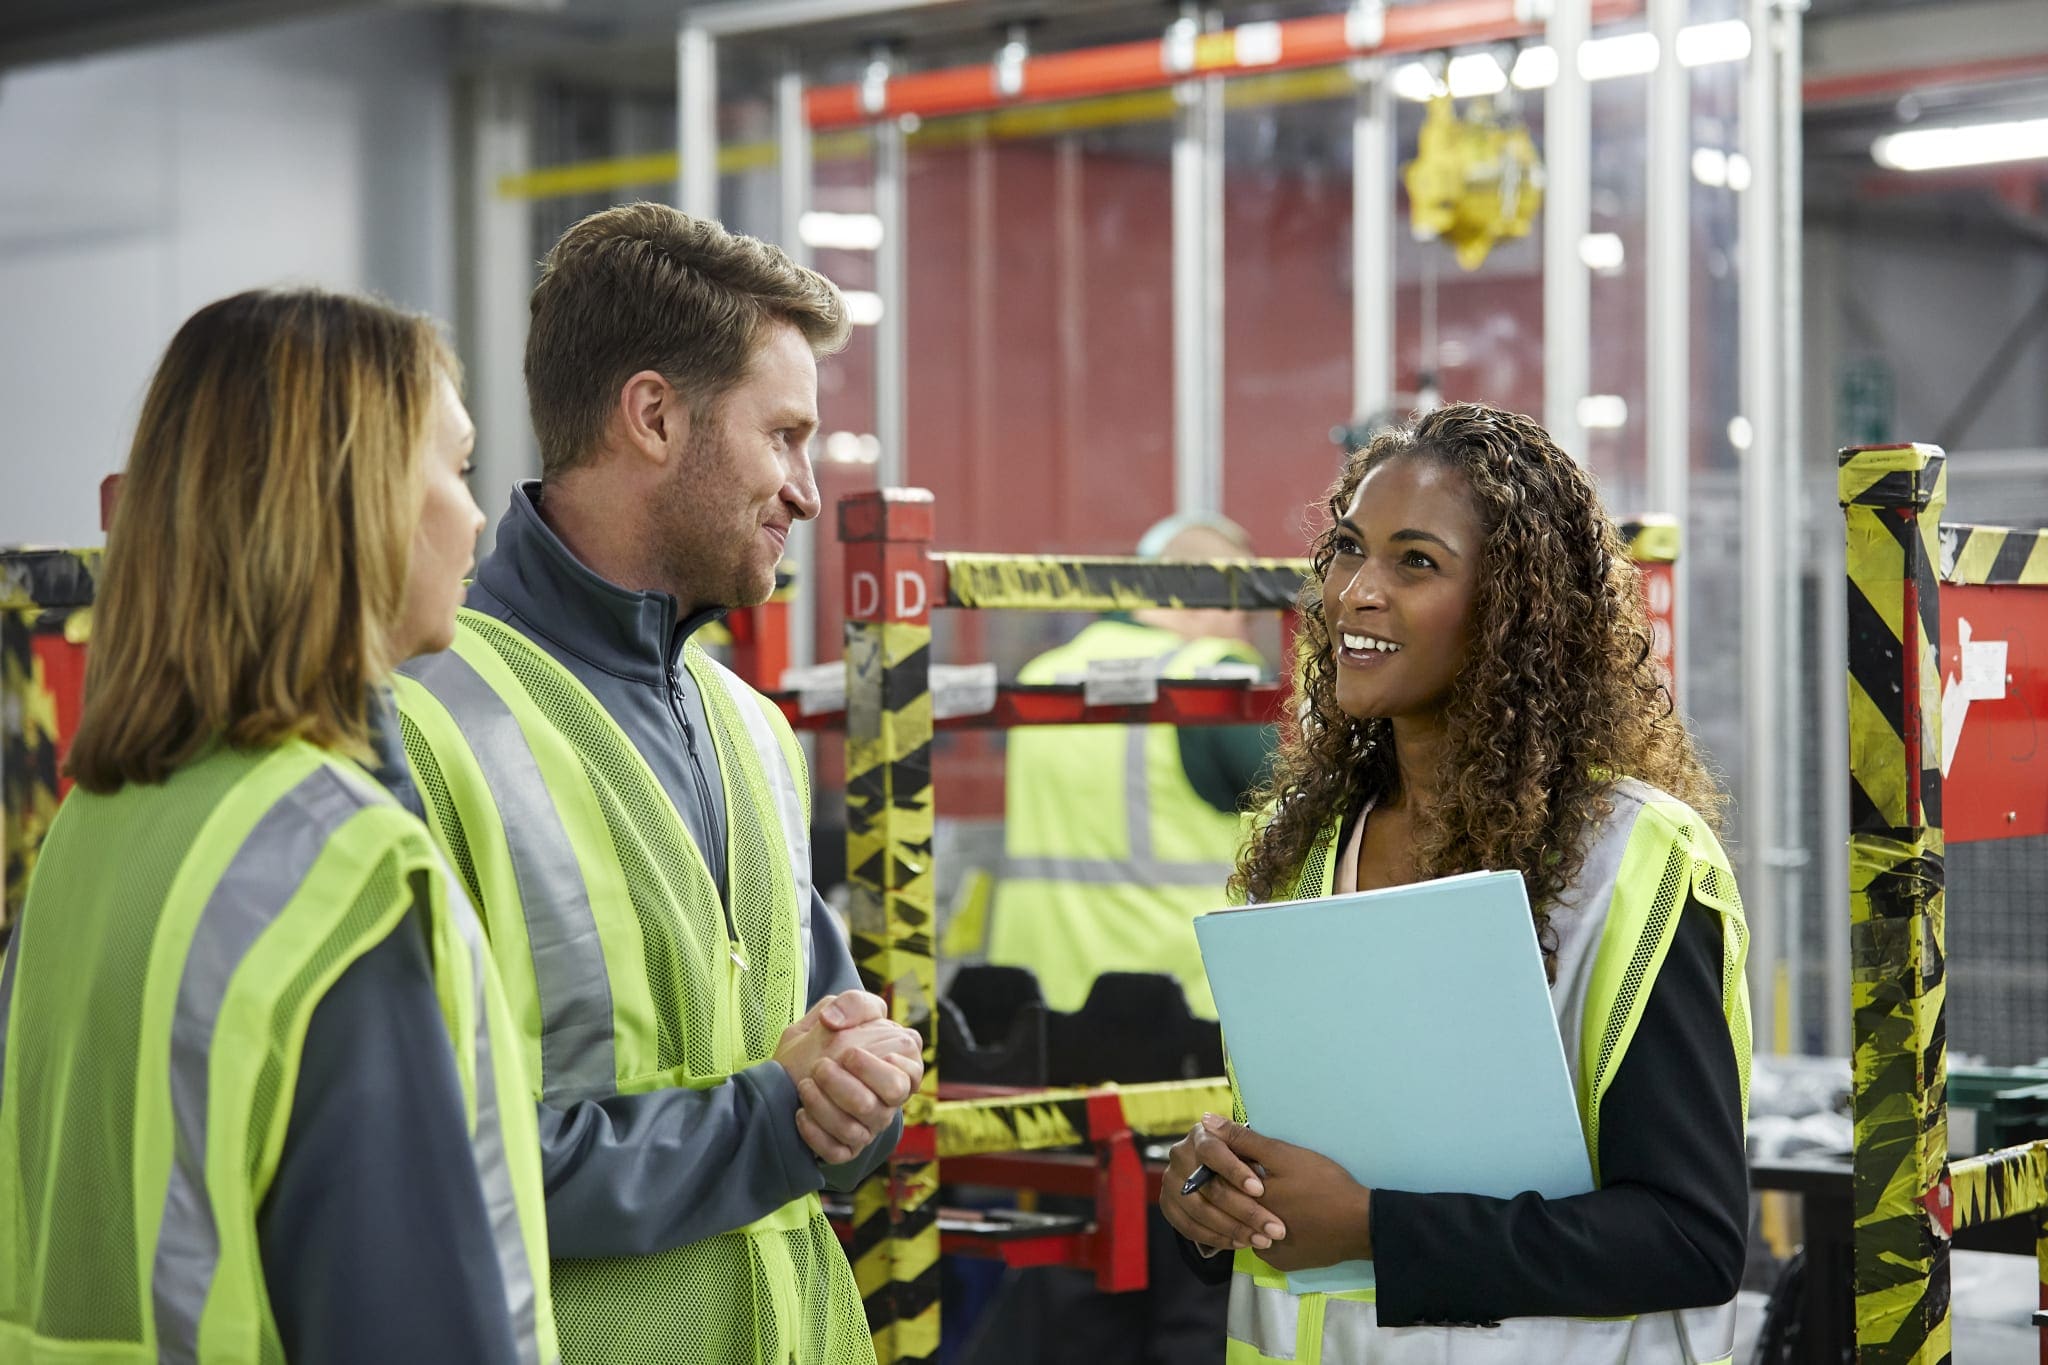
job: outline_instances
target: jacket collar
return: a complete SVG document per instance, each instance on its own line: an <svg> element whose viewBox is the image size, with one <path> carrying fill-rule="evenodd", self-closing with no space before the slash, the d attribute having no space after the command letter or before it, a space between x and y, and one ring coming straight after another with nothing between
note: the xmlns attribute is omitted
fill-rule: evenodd
<svg viewBox="0 0 2048 1365"><path fill-rule="evenodd" d="M665 592L632 590L615 585L582 563L543 519L537 505L543 487L537 479L516 485L507 511L498 524L494 548L479 564L475 581L518 617L523 625L598 668L632 679L665 686L686 641L696 630L726 614L723 609L705 609L679 622L677 598Z"/></svg>

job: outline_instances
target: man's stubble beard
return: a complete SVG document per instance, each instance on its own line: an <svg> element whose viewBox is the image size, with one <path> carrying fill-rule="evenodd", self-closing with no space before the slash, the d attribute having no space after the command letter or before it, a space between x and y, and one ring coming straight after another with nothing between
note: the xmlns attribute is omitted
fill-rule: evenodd
<svg viewBox="0 0 2048 1365"><path fill-rule="evenodd" d="M718 484L726 466L720 437L716 430L693 434L671 477L660 485L655 507L656 553L674 592L687 611L692 601L700 606L734 607L741 604L743 589L735 561L735 547L721 542L729 532L716 523Z"/></svg>

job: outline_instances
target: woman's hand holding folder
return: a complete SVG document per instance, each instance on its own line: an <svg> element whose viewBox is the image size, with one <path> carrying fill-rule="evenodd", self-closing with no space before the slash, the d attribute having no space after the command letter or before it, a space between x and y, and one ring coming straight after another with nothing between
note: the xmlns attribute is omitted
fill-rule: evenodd
<svg viewBox="0 0 2048 1365"><path fill-rule="evenodd" d="M1168 1221L1193 1242L1218 1249L1252 1247L1274 1268L1289 1272L1354 1260L1371 1260L1370 1191L1329 1158L1211 1114L1173 1148L1161 1190L1161 1208ZM1186 1196L1180 1188L1200 1165L1217 1175Z"/></svg>
<svg viewBox="0 0 2048 1365"><path fill-rule="evenodd" d="M1250 1247L1264 1252L1286 1235L1286 1225L1258 1202L1265 1190L1259 1172L1238 1156L1219 1134L1228 1129L1249 1132L1217 1115L1207 1114L1171 1152L1160 1195L1162 1213L1181 1234L1207 1249L1222 1250ZM1196 1171L1205 1168L1214 1173L1214 1178L1196 1182ZM1190 1184L1196 1186L1190 1194L1183 1189Z"/></svg>

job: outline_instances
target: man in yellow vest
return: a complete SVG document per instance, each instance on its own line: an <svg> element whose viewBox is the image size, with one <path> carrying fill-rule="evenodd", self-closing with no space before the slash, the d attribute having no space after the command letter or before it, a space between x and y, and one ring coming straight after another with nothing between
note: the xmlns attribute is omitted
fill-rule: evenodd
<svg viewBox="0 0 2048 1365"><path fill-rule="evenodd" d="M808 770L780 711L703 652L694 633L732 607L765 601L791 524L820 510L807 445L816 428L816 358L845 343L849 322L838 290L773 247L657 204L631 204L572 226L549 253L533 295L525 371L544 477L516 489L470 592L452 650L408 665L399 687L403 737L429 823L484 917L541 1100L542 1146L552 1164L600 1147L648 1153L641 1175L548 1202L554 1300L565 1362L869 1362L874 1352L846 1256L822 1214L818 1191L850 1188L885 1161L923 1067L916 1035L887 1021L860 983L843 933L810 884ZM616 1256L622 1223L642 1230L638 1256Z"/></svg>
<svg viewBox="0 0 2048 1365"><path fill-rule="evenodd" d="M1226 904L1225 886L1240 839L1242 799L1261 776L1274 744L1271 727L1038 726L1010 732L1006 757L1005 861L991 913L989 960L1032 968L1052 1009L1078 1011L1103 971L1154 971L1174 975L1198 1018L1217 1017L1192 927L1193 917ZM1055 1269L1020 1277L994 1312L1003 1316L1004 1360L1215 1360L1227 1305L1222 1287L1205 1285L1184 1265L1171 1229L1156 1214L1151 1218L1148 1289L1133 1294L1101 1295L1085 1273ZM1256 676L1264 672L1243 612L1151 609L1099 619L1066 644L1030 661L1018 675L1023 683L1081 680L1093 660L1151 659L1161 677ZM1253 548L1243 528L1220 516L1173 516L1153 526L1137 546L1140 558L1186 560L1248 558Z"/></svg>
<svg viewBox="0 0 2048 1365"><path fill-rule="evenodd" d="M1273 746L1270 727L1224 726L1179 728L1163 725L1034 727L1011 732L1006 753L1005 857L991 915L989 959L1034 970L1051 1009L1079 1010L1097 976L1106 971L1158 971L1177 977L1197 1017L1216 1018L1192 926L1195 916L1220 907L1241 834L1241 800L1259 778ZM1097 620L1066 644L1032 660L1019 673L1021 683L1080 681L1096 660L1147 659L1167 678L1260 675L1263 661L1249 642L1246 612L1151 609ZM1221 516L1176 516L1156 524L1139 544L1140 558L1180 560L1249 557L1253 548L1244 530Z"/></svg>

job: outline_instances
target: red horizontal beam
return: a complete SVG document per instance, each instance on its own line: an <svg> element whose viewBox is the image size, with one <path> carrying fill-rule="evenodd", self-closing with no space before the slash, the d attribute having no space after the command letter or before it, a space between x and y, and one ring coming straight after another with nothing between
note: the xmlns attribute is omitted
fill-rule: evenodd
<svg viewBox="0 0 2048 1365"><path fill-rule="evenodd" d="M1283 684L1161 679L1158 700L1150 704L1088 706L1081 685L1050 687L998 687L995 708L985 713L944 718L934 722L939 731L1006 729L1040 725L1163 724L1182 726L1265 724L1278 720L1288 691ZM794 729L832 732L845 726L843 710L802 715L798 695L784 692L770 694Z"/></svg>
<svg viewBox="0 0 2048 1365"><path fill-rule="evenodd" d="M1809 106L1880 100L1934 87L1985 84L2007 79L2020 79L2048 73L2048 52L2024 55L1811 77L1802 83L1802 100Z"/></svg>
<svg viewBox="0 0 2048 1365"><path fill-rule="evenodd" d="M1430 3L1389 6L1384 13L1384 34L1376 47L1353 47L1345 14L1321 15L1250 27L1243 43L1236 28L1198 36L1191 67L1176 69L1168 66L1168 46L1162 38L1029 57L1023 63L1020 89L1008 96L1000 92L994 62L895 76L884 85L879 109L865 106L860 82L815 88L806 95L806 117L813 130L837 129L908 114L931 117L982 112L1015 104L1066 100L1159 88L1199 75L1244 74L1336 64L1358 56L1426 51L1536 36L1543 28L1523 21L1518 0L1434 0ZM1639 13L1641 0L1593 0L1593 22L1608 23Z"/></svg>
<svg viewBox="0 0 2048 1365"><path fill-rule="evenodd" d="M999 1259L1009 1268L1017 1269L1050 1266L1062 1266L1089 1269L1094 1265L1096 1236L1090 1232L1000 1239L981 1238L969 1233L949 1233L942 1230L940 1240L941 1253L983 1259Z"/></svg>

